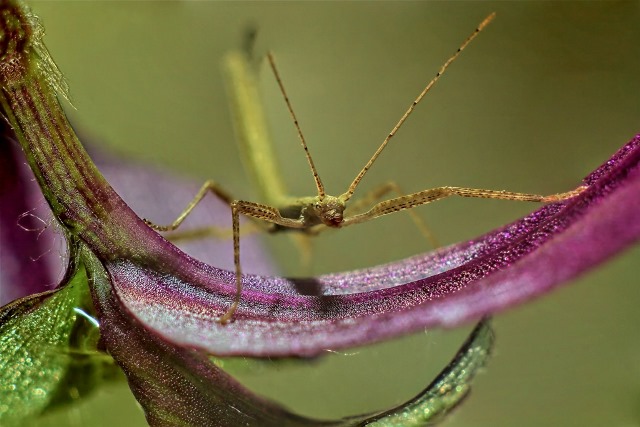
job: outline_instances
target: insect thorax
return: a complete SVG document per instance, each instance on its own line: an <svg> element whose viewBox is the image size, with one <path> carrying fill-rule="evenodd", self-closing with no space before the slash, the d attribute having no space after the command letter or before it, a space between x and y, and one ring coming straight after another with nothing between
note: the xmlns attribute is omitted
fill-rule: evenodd
<svg viewBox="0 0 640 427"><path fill-rule="evenodd" d="M301 229L294 229L301 232L317 225L323 224L330 227L339 227L343 220L343 214L345 207L345 203L338 197L326 195L322 199L318 196L301 198L293 200L289 203L278 208L281 216L292 219L298 219L302 221L305 227ZM278 226L273 229L274 232L280 231L295 230L291 228Z"/></svg>

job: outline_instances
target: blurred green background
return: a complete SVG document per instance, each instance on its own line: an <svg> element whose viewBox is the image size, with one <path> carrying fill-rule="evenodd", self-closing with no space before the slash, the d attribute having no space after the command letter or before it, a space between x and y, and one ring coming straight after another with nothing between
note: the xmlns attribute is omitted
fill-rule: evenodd
<svg viewBox="0 0 640 427"><path fill-rule="evenodd" d="M341 193L429 79L484 17L495 10L498 18L473 42L419 107L363 182L358 194L392 179L409 192L442 184L541 193L566 192L640 130L640 7L638 2L336 2L332 3L158 2L30 2L47 29L46 44L69 82L74 108L67 109L77 128L123 156L162 166L200 180L213 177L240 198L254 199L235 146L219 65L223 53L239 45L241 32L250 24L258 26L258 51L272 50L325 186L330 193ZM637 262L640 251L637 247L551 295L496 317L497 350L486 372L477 379L472 397L448 420L447 426L639 426L640 422L640 346L636 329L640 319ZM375 346L343 352L310 364L263 365L259 368L235 364L241 382L305 415L327 418L387 408L409 398L425 387L455 352L469 328L452 331L429 331ZM314 273L352 269L391 261L430 249L406 215L395 215L317 238L314 245ZM468 239L521 216L536 206L499 201L447 200L419 210L444 244ZM47 426L141 426L145 420L125 384L104 389L70 411L55 414L41 423ZM315 189L293 128L272 76L264 69L264 95L285 179L295 195L311 195ZM287 238L267 237L265 243L285 273L299 274L299 258ZM166 206L177 214L184 206Z"/></svg>

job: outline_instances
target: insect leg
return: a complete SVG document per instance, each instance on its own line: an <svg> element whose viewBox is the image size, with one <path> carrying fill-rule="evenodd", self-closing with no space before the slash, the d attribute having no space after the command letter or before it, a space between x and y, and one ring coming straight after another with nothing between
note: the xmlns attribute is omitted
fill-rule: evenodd
<svg viewBox="0 0 640 427"><path fill-rule="evenodd" d="M548 203L562 201L576 196L586 189L585 185L568 192L555 194L546 196L531 194L493 190L477 189L457 187L439 187L430 189L384 201L377 204L367 212L355 215L345 218L342 226L350 225L367 221L388 214L412 208L455 195L464 197L481 198L487 198L507 200L539 202Z"/></svg>
<svg viewBox="0 0 640 427"><path fill-rule="evenodd" d="M381 185L370 192L363 197L352 203L347 210L347 216L354 216L361 213L390 192L395 192L398 196L402 196L405 194L396 182L391 181ZM439 247L440 245L434 234L420 215L412 209L406 210L416 226L431 245L435 248Z"/></svg>
<svg viewBox="0 0 640 427"><path fill-rule="evenodd" d="M181 230L173 232L166 236L165 236L170 242L175 243L186 241L200 240L208 238L221 239L232 239L232 233L231 229L225 227L205 226L185 230ZM258 226L258 222L250 222L244 224L240 232L240 237L245 237L258 232L267 231L262 227Z"/></svg>
<svg viewBox="0 0 640 427"><path fill-rule="evenodd" d="M232 232L234 251L234 263L236 275L236 293L232 305L218 321L221 324L227 323L232 317L240 302L242 286L241 279L240 250L239 237L240 239L239 218L240 213L254 220L258 220L262 225L265 222L293 228L303 228L304 224L300 221L282 217L277 209L267 205L250 202L234 200L229 194L213 181L206 181L193 199L171 225L162 226L155 224L145 218L144 222L155 230L162 231L171 231L177 229L187 217L206 195L208 192L212 192L216 196L230 206L232 213Z"/></svg>
<svg viewBox="0 0 640 427"><path fill-rule="evenodd" d="M239 239L240 235L239 228L239 218L240 214L270 223L292 228L304 228L303 221L292 219L282 217L277 209L267 205L251 202L235 200L230 203L232 213L234 257L236 292L234 300L228 310L217 321L221 324L225 324L229 322L237 309L241 299L242 285L241 277L240 248Z"/></svg>
<svg viewBox="0 0 640 427"><path fill-rule="evenodd" d="M228 205L230 206L233 201L233 198L215 182L211 180L207 180L202 186L196 195L179 216L169 225L161 226L163 225L158 225L144 218L144 222L152 228L158 231L172 231L178 228L186 218L201 201L209 191L211 192Z"/></svg>
<svg viewBox="0 0 640 427"><path fill-rule="evenodd" d="M227 310L224 315L217 319L217 322L224 325L230 321L236 310L240 302L241 298L242 285L241 276L240 251L239 238L239 210L236 202L231 202L232 218L232 222L234 258L235 273L236 293L233 301L231 305Z"/></svg>

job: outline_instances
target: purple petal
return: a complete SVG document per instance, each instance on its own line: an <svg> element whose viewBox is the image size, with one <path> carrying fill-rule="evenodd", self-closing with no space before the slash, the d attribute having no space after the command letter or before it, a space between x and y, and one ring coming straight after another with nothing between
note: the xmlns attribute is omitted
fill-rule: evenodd
<svg viewBox="0 0 640 427"><path fill-rule="evenodd" d="M568 201L547 205L524 218L472 241L379 267L303 280L290 280L276 277L244 276L242 301L232 323L222 326L214 320L230 306L234 291L232 273L214 268L190 258L164 244L164 260L173 259L172 265L146 267L128 260L117 260L106 265L120 302L148 328L175 344L197 348L216 354L279 355L314 355L324 350L364 344L429 327L443 326L450 327L499 311L544 293L602 262L636 241L640 235L640 135L636 137L583 181L588 190Z"/></svg>

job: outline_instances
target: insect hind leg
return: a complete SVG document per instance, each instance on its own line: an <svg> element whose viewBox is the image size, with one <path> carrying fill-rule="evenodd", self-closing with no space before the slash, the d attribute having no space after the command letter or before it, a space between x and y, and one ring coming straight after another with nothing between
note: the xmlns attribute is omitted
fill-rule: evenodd
<svg viewBox="0 0 640 427"><path fill-rule="evenodd" d="M175 231L192 212L194 208L198 205L209 192L213 193L216 197L224 202L229 206L233 203L233 199L230 194L223 189L215 182L211 180L207 180L201 187L196 195L187 206L170 225L159 225L154 223L147 219L143 220L146 224L155 230L160 231Z"/></svg>

